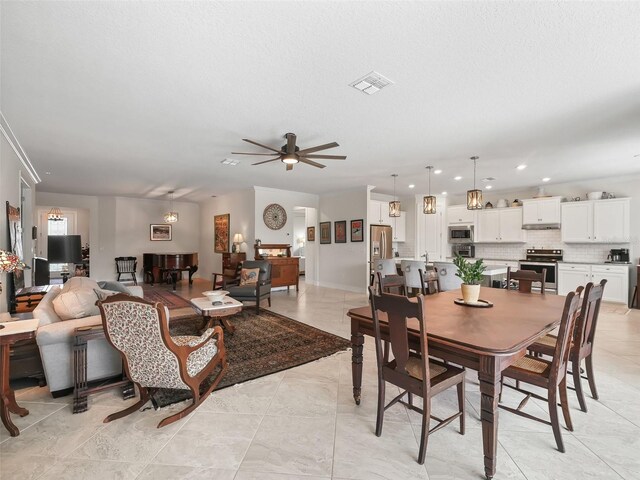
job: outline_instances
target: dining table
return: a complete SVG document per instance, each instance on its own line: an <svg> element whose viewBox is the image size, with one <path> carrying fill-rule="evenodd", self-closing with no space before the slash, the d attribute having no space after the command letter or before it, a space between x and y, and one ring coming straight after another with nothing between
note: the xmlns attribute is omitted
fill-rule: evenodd
<svg viewBox="0 0 640 480"><path fill-rule="evenodd" d="M527 347L559 325L566 297L551 294L523 293L511 290L481 287L480 298L491 303L491 307L480 307L458 304L453 301L462 297L459 289L434 294L425 297L425 318L429 355L477 371L481 396L480 408L485 474L487 479L492 479L496 472L497 457L498 405L502 372L526 353ZM351 321L352 365L353 395L356 404L360 405L363 361L363 349L365 336L375 336L370 305L349 309L348 315ZM419 352L420 346L418 319L407 319L410 348ZM381 339L389 341L389 331L384 318L380 318Z"/></svg>

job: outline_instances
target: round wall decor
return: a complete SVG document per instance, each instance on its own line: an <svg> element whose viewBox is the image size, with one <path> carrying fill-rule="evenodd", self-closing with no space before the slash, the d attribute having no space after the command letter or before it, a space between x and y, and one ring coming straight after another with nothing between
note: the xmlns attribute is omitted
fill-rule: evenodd
<svg viewBox="0 0 640 480"><path fill-rule="evenodd" d="M263 218L265 225L269 228L273 230L278 230L282 228L286 223L287 219L287 215L285 209L281 205L273 203L267 206L264 211Z"/></svg>

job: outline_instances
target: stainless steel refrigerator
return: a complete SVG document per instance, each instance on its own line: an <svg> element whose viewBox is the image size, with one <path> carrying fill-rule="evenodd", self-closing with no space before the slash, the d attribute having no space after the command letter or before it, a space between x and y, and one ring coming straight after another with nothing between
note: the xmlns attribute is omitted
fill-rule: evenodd
<svg viewBox="0 0 640 480"><path fill-rule="evenodd" d="M370 225L370 261L373 262L380 259L389 259L393 258L392 245L392 227L381 225Z"/></svg>

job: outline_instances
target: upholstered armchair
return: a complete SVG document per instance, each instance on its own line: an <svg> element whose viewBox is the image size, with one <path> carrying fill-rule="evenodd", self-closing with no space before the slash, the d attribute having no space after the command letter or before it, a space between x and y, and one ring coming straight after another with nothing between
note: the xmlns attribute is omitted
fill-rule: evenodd
<svg viewBox="0 0 640 480"><path fill-rule="evenodd" d="M260 302L266 299L271 307L271 265L268 261L260 260L253 261L244 261L237 277L232 280L225 279L223 285L223 289L229 291L229 296L241 302L250 301L256 303L256 313L260 312ZM247 283L243 285L242 272L253 269L259 269L256 283Z"/></svg>
<svg viewBox="0 0 640 480"><path fill-rule="evenodd" d="M130 407L105 418L104 423L121 418L138 410L149 400L151 391L158 388L179 389L191 390L194 402L179 412L164 419L158 424L158 428L169 424L187 415L198 407L218 384L228 368L222 330L219 326L207 329L201 336L182 336L170 337L167 310L161 303L153 303L123 294L116 294L98 303L101 314L106 339L121 355L127 376L138 388L140 395L139 401ZM218 366L221 370L202 394L201 386Z"/></svg>

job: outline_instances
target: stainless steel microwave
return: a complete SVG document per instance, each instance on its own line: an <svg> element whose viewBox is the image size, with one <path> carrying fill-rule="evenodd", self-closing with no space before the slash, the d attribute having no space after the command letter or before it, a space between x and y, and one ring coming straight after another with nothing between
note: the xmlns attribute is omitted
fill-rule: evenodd
<svg viewBox="0 0 640 480"><path fill-rule="evenodd" d="M448 233L449 231L448 238L449 243L454 244L459 244L474 243L474 227L471 225L460 225L458 226L449 226Z"/></svg>

